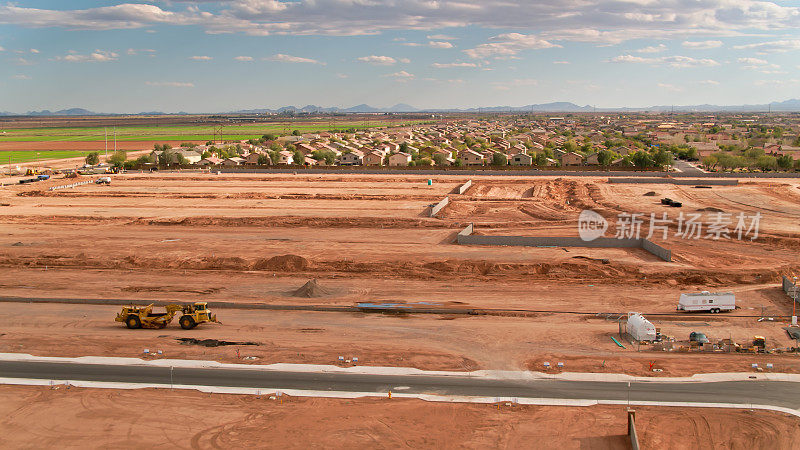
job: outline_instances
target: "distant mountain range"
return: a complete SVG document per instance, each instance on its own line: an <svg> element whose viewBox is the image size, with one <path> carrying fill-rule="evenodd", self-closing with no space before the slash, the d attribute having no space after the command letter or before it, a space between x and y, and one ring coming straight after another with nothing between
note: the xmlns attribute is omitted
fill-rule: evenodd
<svg viewBox="0 0 800 450"><path fill-rule="evenodd" d="M517 107L505 106L482 107L459 109L455 108L427 109L419 109L407 104L400 103L390 107L378 108L366 104L362 104L348 108L324 107L313 105L307 105L303 107L287 106L275 109L250 109L231 111L223 114L303 114L326 113L421 113L428 112L432 113L457 112L541 112L564 113L595 112L758 112L772 111L777 112L800 112L800 99L791 99L785 101L766 104L736 105L663 105L639 108L626 107L616 108L595 107L588 105L582 106L569 102L556 102L540 104L533 104ZM0 116L80 116L103 115L116 115L120 113L99 113L80 108L71 108L55 111L46 110L23 113L0 112ZM184 112L174 113L166 113L155 111L137 113L138 115L189 114Z"/></svg>

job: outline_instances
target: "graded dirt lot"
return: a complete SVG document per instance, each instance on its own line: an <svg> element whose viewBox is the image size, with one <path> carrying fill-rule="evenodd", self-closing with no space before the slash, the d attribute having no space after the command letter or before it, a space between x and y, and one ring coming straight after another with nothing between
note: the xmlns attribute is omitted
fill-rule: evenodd
<svg viewBox="0 0 800 450"><path fill-rule="evenodd" d="M661 376L748 369L750 362L773 362L779 371L798 372L798 357L791 355L696 354L653 352L630 345L621 350L610 338L618 332L617 317L631 311L644 312L664 334L685 341L691 331L703 331L714 341L725 338L746 344L754 335L765 336L771 350L796 346L783 329L792 304L779 287L780 276L798 272L800 241L800 182L779 180L749 181L733 186L705 188L649 184L629 185L609 184L605 178L567 177L474 177L474 186L461 196L451 192L468 178L461 176L435 176L429 187L426 175L301 175L168 173L150 174L130 173L113 177L111 186L86 185L52 192L46 188L69 182L60 180L0 188L0 285L4 296L27 297L148 300L352 306L365 302L448 308L486 308L527 310L486 316L418 315L384 316L372 314L218 310L222 324L184 332L174 325L167 330L133 332L112 321L116 306L6 304L0 317L10 327L0 339L0 350L25 352L133 356L154 345L190 358L227 359L233 351L187 349L173 341L179 335L271 343L251 350L264 362L329 362L347 347L369 355L371 365L407 365L431 369L536 369L545 360L566 360L566 370L652 374L649 363L654 360ZM706 224L719 212L761 216L756 240L752 229L738 240L730 224L731 239L693 239L676 236L677 224L671 223L666 240L658 234L652 239L672 251L672 262L665 262L640 249L550 248L467 246L455 244L456 233L472 222L478 234L545 236L577 236L577 215L586 208L596 210L610 222L607 237L620 228L618 213L642 213L644 236L650 214L700 214ZM671 314L681 292L735 291L740 308L730 314ZM292 292L315 277L327 293L310 298L292 296ZM435 218L428 217L429 207L448 194L452 203ZM682 208L668 208L658 202L663 196L684 202ZM761 315L777 319L758 322Z"/></svg>
<svg viewBox="0 0 800 450"><path fill-rule="evenodd" d="M549 407L508 404L437 403L395 398L330 399L257 396L201 393L195 391L135 390L129 391L97 389L0 386L0 446L7 448L237 448L307 448L311 447L386 448L410 447L453 448L530 448L629 449L625 406ZM754 448L791 449L800 445L800 420L787 414L759 411L693 408L636 407L637 429L642 448L694 449L699 448L750 449Z"/></svg>

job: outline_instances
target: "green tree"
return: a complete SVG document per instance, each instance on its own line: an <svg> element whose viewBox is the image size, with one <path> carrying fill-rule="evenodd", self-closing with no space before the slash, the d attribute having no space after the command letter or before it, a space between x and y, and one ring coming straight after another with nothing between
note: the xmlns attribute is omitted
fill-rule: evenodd
<svg viewBox="0 0 800 450"><path fill-rule="evenodd" d="M461 167L463 166L463 162L460 158L456 158L453 164L456 167Z"/></svg>
<svg viewBox="0 0 800 450"><path fill-rule="evenodd" d="M265 141L274 141L276 138L277 137L273 134L269 133L263 135L262 138Z"/></svg>
<svg viewBox="0 0 800 450"><path fill-rule="evenodd" d="M767 171L776 170L778 166L777 160L774 156L764 155L757 158L756 162L756 166L763 171Z"/></svg>
<svg viewBox="0 0 800 450"><path fill-rule="evenodd" d="M170 150L162 150L160 154L158 156L158 164L161 166L169 166L173 161L173 152Z"/></svg>
<svg viewBox="0 0 800 450"><path fill-rule="evenodd" d="M204 159L208 158L212 156L212 153L208 150L204 150L201 156L202 159Z"/></svg>
<svg viewBox="0 0 800 450"><path fill-rule="evenodd" d="M304 165L305 163L305 156L302 151L296 149L293 153L293 158L294 164L300 165Z"/></svg>
<svg viewBox="0 0 800 450"><path fill-rule="evenodd" d="M183 165L187 165L190 163L182 153L175 153L175 157L177 164L183 166Z"/></svg>
<svg viewBox="0 0 800 450"><path fill-rule="evenodd" d="M292 135L295 136L300 136L301 134L299 130L293 130Z"/></svg>
<svg viewBox="0 0 800 450"><path fill-rule="evenodd" d="M184 142L180 144L180 147L185 148L193 148L197 147L197 144L190 142Z"/></svg>
<svg viewBox="0 0 800 450"><path fill-rule="evenodd" d="M118 150L113 154L109 158L109 162L115 167L123 167L127 159L127 153L122 150Z"/></svg>
<svg viewBox="0 0 800 450"><path fill-rule="evenodd" d="M492 157L492 161L491 164L497 166L504 166L508 165L508 161L506 155L498 152L495 152Z"/></svg>
<svg viewBox="0 0 800 450"><path fill-rule="evenodd" d="M638 150L631 156L631 160L634 166L639 169L643 170L654 165L650 155L646 151Z"/></svg>
<svg viewBox="0 0 800 450"><path fill-rule="evenodd" d="M257 164L260 165L269 165L270 163L270 159L268 155L264 154L260 154L258 157Z"/></svg>
<svg viewBox="0 0 800 450"><path fill-rule="evenodd" d="M422 166L430 166L434 163L433 162L430 158L425 157L418 160L417 165Z"/></svg>
<svg viewBox="0 0 800 450"><path fill-rule="evenodd" d="M658 149L655 153L652 158L653 159L653 163L656 167L663 168L672 164L673 160L672 154L668 152L663 149Z"/></svg>
<svg viewBox="0 0 800 450"><path fill-rule="evenodd" d="M399 147L399 151L404 153L408 153L409 147L408 143L404 142L402 143L401 143Z"/></svg>
<svg viewBox="0 0 800 450"><path fill-rule="evenodd" d="M780 169L787 171L791 170L794 164L794 161L791 155L782 155L777 158L777 164Z"/></svg>
<svg viewBox="0 0 800 450"><path fill-rule="evenodd" d="M614 154L607 150L602 150L597 154L598 160L598 164L603 167L607 167L610 166L614 159Z"/></svg>
<svg viewBox="0 0 800 450"><path fill-rule="evenodd" d="M99 152L90 152L85 158L85 163L93 166L99 164L100 160L99 156Z"/></svg>
<svg viewBox="0 0 800 450"><path fill-rule="evenodd" d="M437 166L442 166L446 165L446 159L445 155L440 153L437 153L433 155L433 160Z"/></svg>

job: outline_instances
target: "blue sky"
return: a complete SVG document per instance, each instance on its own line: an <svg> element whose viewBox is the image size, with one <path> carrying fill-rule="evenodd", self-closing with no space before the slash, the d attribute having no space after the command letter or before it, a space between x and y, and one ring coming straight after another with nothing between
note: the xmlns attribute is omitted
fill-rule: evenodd
<svg viewBox="0 0 800 450"><path fill-rule="evenodd" d="M712 103L717 104L764 103L800 97L800 1L688 0L549 0L536 2L417 0L278 0L170 1L28 0L0 4L0 111L24 112L30 110L80 107L103 112L177 111L202 112L307 104L347 107L362 103L383 107L402 102L422 108L497 106L565 101L606 107Z"/></svg>

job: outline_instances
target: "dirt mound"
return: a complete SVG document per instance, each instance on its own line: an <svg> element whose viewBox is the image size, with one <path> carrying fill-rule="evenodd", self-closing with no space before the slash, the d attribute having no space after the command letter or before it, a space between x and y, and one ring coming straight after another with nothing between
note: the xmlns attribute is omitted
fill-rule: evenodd
<svg viewBox="0 0 800 450"><path fill-rule="evenodd" d="M647 196L655 196L658 194L654 191L650 191L644 194L642 195Z"/></svg>
<svg viewBox="0 0 800 450"><path fill-rule="evenodd" d="M291 255L285 255L277 256L267 259L261 259L256 262L254 266L254 270L268 270L292 272L301 271L307 269L309 266L309 261L301 256L289 254Z"/></svg>
<svg viewBox="0 0 800 450"><path fill-rule="evenodd" d="M715 207L707 207L703 208L697 209L697 211L702 212L723 212L723 210Z"/></svg>
<svg viewBox="0 0 800 450"><path fill-rule="evenodd" d="M320 286L316 279L312 279L305 284L300 288L292 292L292 296L296 297L313 298L326 296L332 294L329 290Z"/></svg>

